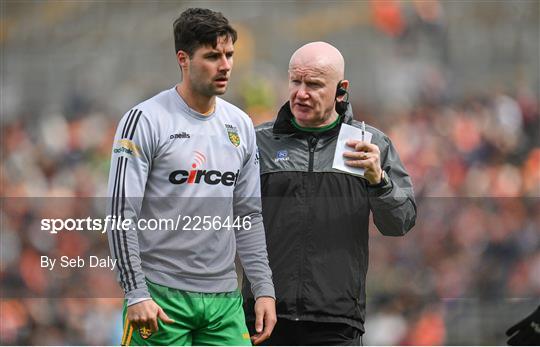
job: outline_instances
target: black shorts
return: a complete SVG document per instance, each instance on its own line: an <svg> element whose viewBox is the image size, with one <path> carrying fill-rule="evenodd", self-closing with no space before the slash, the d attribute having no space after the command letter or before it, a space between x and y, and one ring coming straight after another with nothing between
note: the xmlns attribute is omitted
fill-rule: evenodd
<svg viewBox="0 0 540 347"><path fill-rule="evenodd" d="M328 345L357 346L362 346L362 331L345 323L333 323L305 321L295 321L279 318L270 338L261 344L266 346L273 345L277 346L284 345ZM247 322L250 335L254 335L254 322Z"/></svg>

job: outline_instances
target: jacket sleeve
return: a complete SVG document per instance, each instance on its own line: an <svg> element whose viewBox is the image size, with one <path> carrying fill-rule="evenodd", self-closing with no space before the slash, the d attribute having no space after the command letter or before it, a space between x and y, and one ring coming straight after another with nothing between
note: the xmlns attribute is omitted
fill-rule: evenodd
<svg viewBox="0 0 540 347"><path fill-rule="evenodd" d="M132 109L121 120L116 131L112 152L108 188L108 200L107 214L114 223L108 222L108 238L111 254L116 261L117 278L130 305L150 298L141 266L137 229L135 228L137 219L139 215L152 156L152 150L151 129L148 120L140 110ZM117 221L122 221L123 225L119 226Z"/></svg>
<svg viewBox="0 0 540 347"><path fill-rule="evenodd" d="M245 227L235 229L236 237L237 253L245 273L251 285L251 289L255 299L262 296L266 296L275 298L275 293L272 279L272 275L268 260L264 227L262 217L262 208L260 186L259 153L255 141L255 131L251 125L250 132L250 137L248 140L248 148L249 154L240 173L234 192L234 218L240 217L240 221L250 221L250 224L244 224Z"/></svg>
<svg viewBox="0 0 540 347"><path fill-rule="evenodd" d="M412 182L401 161L398 154L389 138L384 135L381 145L381 166L388 176L390 181L386 186L375 188L368 187L368 192L370 207L373 213L374 222L378 229L383 235L392 236L400 236L405 234L415 225L416 215L416 206L412 184Z"/></svg>

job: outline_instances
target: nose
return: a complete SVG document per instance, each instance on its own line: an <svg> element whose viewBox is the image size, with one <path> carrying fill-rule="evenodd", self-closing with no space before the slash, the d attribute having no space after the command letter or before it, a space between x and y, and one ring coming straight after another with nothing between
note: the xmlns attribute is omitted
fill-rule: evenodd
<svg viewBox="0 0 540 347"><path fill-rule="evenodd" d="M305 99L309 97L309 95L306 90L304 84L302 84L298 89L296 93L296 96L301 99Z"/></svg>
<svg viewBox="0 0 540 347"><path fill-rule="evenodd" d="M223 55L221 59L221 61L219 69L220 71L224 71L227 72L231 70L232 64L227 57L228 56Z"/></svg>

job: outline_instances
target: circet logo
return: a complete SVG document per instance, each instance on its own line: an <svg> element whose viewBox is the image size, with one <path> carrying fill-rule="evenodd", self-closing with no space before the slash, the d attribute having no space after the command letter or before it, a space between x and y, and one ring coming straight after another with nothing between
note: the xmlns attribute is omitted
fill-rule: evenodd
<svg viewBox="0 0 540 347"><path fill-rule="evenodd" d="M194 168L194 170L197 166L201 166L206 162L206 158L204 154L198 151L194 151L194 160L196 162L192 164L192 168Z"/></svg>
<svg viewBox="0 0 540 347"><path fill-rule="evenodd" d="M210 185L215 185L222 184L226 186L231 186L235 185L238 177L239 171L238 169L236 173L229 171L224 172L217 170L203 170L199 168L206 162L206 157L202 152L194 151L194 159L190 170L176 170L170 173L169 180L172 184L180 185L185 183L190 184L197 184L204 183Z"/></svg>

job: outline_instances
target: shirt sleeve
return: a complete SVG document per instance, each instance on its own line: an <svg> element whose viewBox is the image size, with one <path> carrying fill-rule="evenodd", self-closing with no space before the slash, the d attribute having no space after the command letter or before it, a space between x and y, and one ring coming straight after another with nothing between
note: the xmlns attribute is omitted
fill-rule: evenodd
<svg viewBox="0 0 540 347"><path fill-rule="evenodd" d="M141 266L141 260L139 251L138 232L135 226L141 209L147 179L151 164L153 148L150 123L141 110L131 109L121 120L117 128L112 149L108 188L109 203L107 209L107 214L112 222L108 223L108 238L111 255L116 261L117 278L124 292L129 305L139 302L144 298L150 298Z"/></svg>
<svg viewBox="0 0 540 347"><path fill-rule="evenodd" d="M368 187L369 200L373 214L374 222L378 229L383 235L392 236L400 236L405 234L415 225L416 215L416 206L411 178L406 171L404 166L401 161L397 152L389 138L384 135L381 145L381 167L387 174L389 178L389 183L381 187L373 188Z"/></svg>
<svg viewBox="0 0 540 347"><path fill-rule="evenodd" d="M264 227L261 211L262 211L260 184L259 155L255 140L255 131L251 125L248 142L248 155L240 174L234 192L234 214L235 220L238 216L243 227L235 230L236 235L237 253L245 273L251 285L251 289L255 299L264 296L275 298L274 286L272 280L272 275L268 260ZM242 223L242 221L249 221L249 223Z"/></svg>

